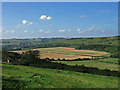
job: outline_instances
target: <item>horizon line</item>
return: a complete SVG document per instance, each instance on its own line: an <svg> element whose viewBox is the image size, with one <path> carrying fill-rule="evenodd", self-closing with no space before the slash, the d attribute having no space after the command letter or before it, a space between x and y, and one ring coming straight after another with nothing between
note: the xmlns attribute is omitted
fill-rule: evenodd
<svg viewBox="0 0 120 90"><path fill-rule="evenodd" d="M111 35L109 36L89 36L77 37L37 37L29 38L31 37L27 38L4 38L0 39L0 40L5 39L36 39L49 38L65 38L63 39L72 38L95 38L99 37L97 38L102 37L115 37L120 36L120 35L112 35L114 36Z"/></svg>

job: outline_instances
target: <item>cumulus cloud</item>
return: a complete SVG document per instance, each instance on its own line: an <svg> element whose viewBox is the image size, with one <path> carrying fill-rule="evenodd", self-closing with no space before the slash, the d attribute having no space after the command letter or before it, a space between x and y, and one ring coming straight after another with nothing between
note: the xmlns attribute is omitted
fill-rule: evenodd
<svg viewBox="0 0 120 90"><path fill-rule="evenodd" d="M29 22L25 20L22 21L23 24L27 24Z"/></svg>
<svg viewBox="0 0 120 90"><path fill-rule="evenodd" d="M65 30L59 30L59 32L65 32Z"/></svg>
<svg viewBox="0 0 120 90"><path fill-rule="evenodd" d="M93 26L89 28L89 31L93 30L95 27L96 26Z"/></svg>
<svg viewBox="0 0 120 90"><path fill-rule="evenodd" d="M41 15L39 19L44 20L48 19L47 18L47 16L45 15Z"/></svg>
<svg viewBox="0 0 120 90"><path fill-rule="evenodd" d="M77 29L78 33L82 33L82 32L79 28Z"/></svg>
<svg viewBox="0 0 120 90"><path fill-rule="evenodd" d="M23 20L22 23L23 24L29 25L28 26L33 24L33 22L28 22L27 20ZM18 28L19 27L23 25L18 24Z"/></svg>
<svg viewBox="0 0 120 90"><path fill-rule="evenodd" d="M81 15L80 18L87 18L87 15Z"/></svg>
<svg viewBox="0 0 120 90"><path fill-rule="evenodd" d="M80 30L81 29L77 29L78 33Z"/></svg>
<svg viewBox="0 0 120 90"><path fill-rule="evenodd" d="M52 19L52 17L48 16L47 19L48 20Z"/></svg>
<svg viewBox="0 0 120 90"><path fill-rule="evenodd" d="M52 18L52 17L44 15L41 15L39 19L42 20L51 20Z"/></svg>

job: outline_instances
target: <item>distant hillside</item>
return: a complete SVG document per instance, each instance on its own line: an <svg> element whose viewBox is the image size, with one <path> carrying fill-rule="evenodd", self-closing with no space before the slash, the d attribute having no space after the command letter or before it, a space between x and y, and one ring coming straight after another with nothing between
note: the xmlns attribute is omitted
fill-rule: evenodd
<svg viewBox="0 0 120 90"><path fill-rule="evenodd" d="M51 41L61 40L65 38L32 38L30 39L2 39L3 46L4 45L8 44L12 43L10 44L15 43L13 44L17 43L18 44L23 42L34 43L43 43Z"/></svg>
<svg viewBox="0 0 120 90"><path fill-rule="evenodd" d="M52 41L61 40L65 38L32 38L30 39L2 39L2 44L0 44L1 45L3 46L3 49L12 50L17 49L18 50L22 48L29 48L29 46L32 46L37 44L44 43Z"/></svg>
<svg viewBox="0 0 120 90"><path fill-rule="evenodd" d="M113 37L100 37L84 38L72 38L68 39L60 38L51 38L35 39L31 39L15 40L17 39L13 40L15 39L9 40L4 40L2 41L3 45L3 49L12 50L22 50L27 49L42 48L58 47L69 47L74 48L80 50L89 50L104 51L108 52L114 55L111 57L119 57L118 54L119 48L118 43L120 40L120 36L115 36Z"/></svg>

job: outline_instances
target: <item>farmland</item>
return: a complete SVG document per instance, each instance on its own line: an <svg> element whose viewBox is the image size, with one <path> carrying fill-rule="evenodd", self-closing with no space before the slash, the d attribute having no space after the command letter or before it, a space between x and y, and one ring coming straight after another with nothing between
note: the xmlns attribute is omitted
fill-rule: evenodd
<svg viewBox="0 0 120 90"><path fill-rule="evenodd" d="M62 59L70 60L80 58L92 58L92 56L105 56L103 55L107 56L106 55L108 56L108 53L104 52L97 51L87 50L76 50L73 48L60 47L56 47L54 48L45 48L31 49L34 50L39 50L40 52L40 56L41 54L40 58L48 58L52 59L52 58L56 60L59 58ZM16 52L21 53L25 51L13 51Z"/></svg>
<svg viewBox="0 0 120 90"><path fill-rule="evenodd" d="M118 75L119 60L118 43L119 37L99 37L94 38L83 38L69 39L57 40L43 43L36 42L37 38L35 41L36 43L32 44L34 43L30 39L31 45L27 45L23 39L24 45L18 45L14 44L10 39L10 43L3 44L3 49L8 50L3 53L3 59L4 63L2 64L3 68L3 87L6 88L6 87L13 88L117 88L118 86L118 79L119 79ZM10 61L10 63L7 63L8 58ZM10 46L11 48L8 47Z"/></svg>
<svg viewBox="0 0 120 90"><path fill-rule="evenodd" d="M53 48L45 48L31 49L34 50L39 50L40 52L40 58L44 59L47 58L57 60L52 62L54 62L61 63L74 66L75 65L84 65L88 67L96 67L100 69L107 69L114 70L118 71L118 59L116 58L108 58L96 60L92 60L76 61L67 61L68 60L72 60L80 58L82 59L87 58L92 59L92 56L101 56L99 57L109 56L109 53L104 52L100 51L86 50L76 50L73 48L60 47L57 47ZM57 61L58 57L61 60L65 59L66 61ZM21 53L26 51L13 51L16 52Z"/></svg>

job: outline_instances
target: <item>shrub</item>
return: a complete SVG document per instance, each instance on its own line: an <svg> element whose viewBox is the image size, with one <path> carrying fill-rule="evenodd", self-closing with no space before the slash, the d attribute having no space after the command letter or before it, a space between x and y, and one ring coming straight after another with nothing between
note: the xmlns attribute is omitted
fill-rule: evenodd
<svg viewBox="0 0 120 90"><path fill-rule="evenodd" d="M21 64L25 65L29 65L35 63L33 62L37 62L35 60L39 59L40 54L39 56L40 52L37 50L28 50L30 51L23 52L21 55Z"/></svg>

